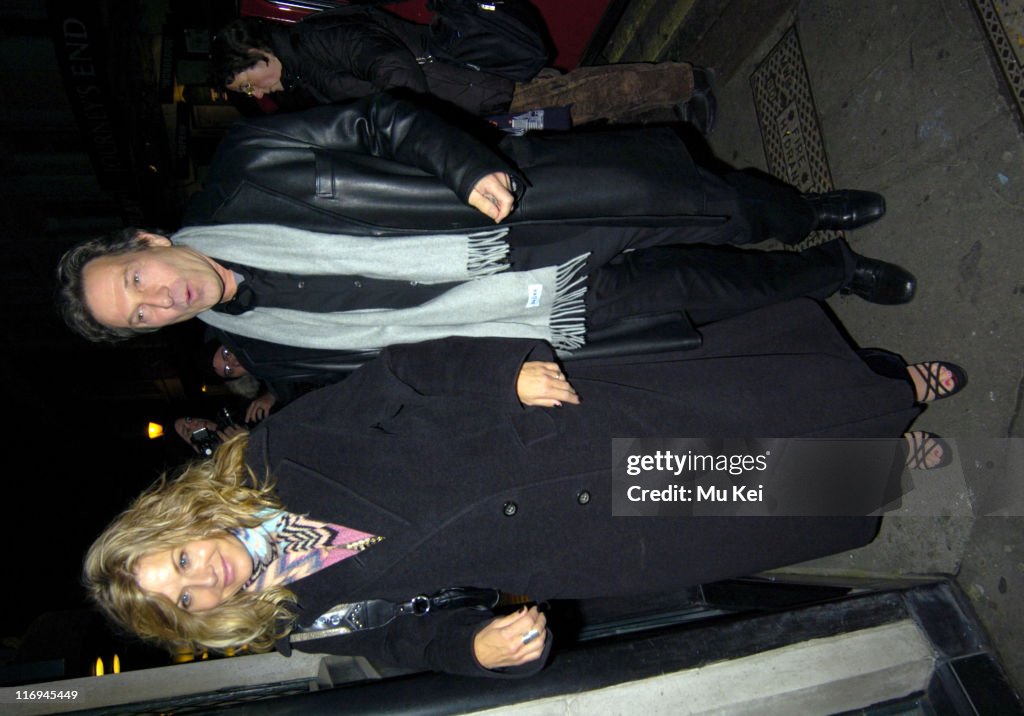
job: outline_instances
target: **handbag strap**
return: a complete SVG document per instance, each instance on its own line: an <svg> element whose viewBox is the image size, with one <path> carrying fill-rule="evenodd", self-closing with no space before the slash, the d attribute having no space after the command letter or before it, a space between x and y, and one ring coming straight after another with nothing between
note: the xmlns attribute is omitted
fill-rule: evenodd
<svg viewBox="0 0 1024 716"><path fill-rule="evenodd" d="M384 627L398 617L407 616L423 616L435 610L453 609L471 607L494 608L500 602L501 592L493 589L466 587L451 587L439 591L430 596L417 595L404 602L393 602L381 599L366 600L359 602L338 604L328 610L307 627L294 631L289 635L288 640L292 644L333 637L359 631Z"/></svg>

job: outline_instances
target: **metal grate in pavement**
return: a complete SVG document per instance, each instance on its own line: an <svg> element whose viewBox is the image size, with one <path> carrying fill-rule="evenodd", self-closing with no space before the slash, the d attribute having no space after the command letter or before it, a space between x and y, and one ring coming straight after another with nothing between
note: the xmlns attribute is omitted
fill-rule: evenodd
<svg viewBox="0 0 1024 716"><path fill-rule="evenodd" d="M792 26L750 76L750 81L769 171L775 176L805 192L825 192L834 188L802 51L795 26ZM804 242L793 248L801 249L820 244L844 235L839 231L813 232Z"/></svg>
<svg viewBox="0 0 1024 716"><path fill-rule="evenodd" d="M1022 64L1018 45L1024 45L1024 23L1019 2L1007 2L1007 0L971 0L980 18L982 26L989 40L1010 90L1022 122L1024 122L1024 68ZM1017 46L1011 38L1011 34L1016 36Z"/></svg>

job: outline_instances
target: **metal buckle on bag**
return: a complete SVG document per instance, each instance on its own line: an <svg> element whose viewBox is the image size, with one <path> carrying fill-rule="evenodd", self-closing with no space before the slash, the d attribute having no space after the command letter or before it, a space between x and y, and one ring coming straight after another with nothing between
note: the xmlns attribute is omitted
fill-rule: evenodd
<svg viewBox="0 0 1024 716"><path fill-rule="evenodd" d="M427 614L431 608L431 599L424 595L416 595L410 602L412 613L418 616Z"/></svg>

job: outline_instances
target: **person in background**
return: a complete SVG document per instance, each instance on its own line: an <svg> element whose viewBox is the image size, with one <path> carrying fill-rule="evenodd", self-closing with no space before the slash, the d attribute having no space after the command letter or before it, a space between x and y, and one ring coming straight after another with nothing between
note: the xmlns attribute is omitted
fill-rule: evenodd
<svg viewBox="0 0 1024 716"><path fill-rule="evenodd" d="M329 370L311 372L307 370L288 371L277 367L273 370L261 365L254 372L242 362L231 349L216 339L211 339L204 344L204 356L208 356L212 347L212 361L204 363L204 368L211 369L216 376L222 379L226 388L249 401L243 417L246 424L255 424L269 415L271 411L282 407L298 397L317 388L344 378L344 373Z"/></svg>
<svg viewBox="0 0 1024 716"><path fill-rule="evenodd" d="M211 364L213 372L224 381L225 386L233 392L237 392L235 386L244 381L246 386L237 385L239 389L251 386L252 381L255 381L256 393L244 396L250 399L243 418L247 424L254 424L267 417L278 402L278 398L269 386L265 386L252 375L245 366L240 363L232 351L222 344L218 343L214 349Z"/></svg>
<svg viewBox="0 0 1024 716"><path fill-rule="evenodd" d="M259 100L269 96L289 110L348 100L383 91L397 91L450 104L472 115L519 114L536 108L569 107L573 126L594 122L633 123L688 121L705 134L712 132L718 110L708 70L679 62L617 64L583 67L564 73L548 68L530 82L516 82L493 74L440 61L429 55L430 28L404 20L378 8L354 7L314 14L291 26L253 18L239 18L220 30L213 40L212 54L214 81L229 90Z"/></svg>
<svg viewBox="0 0 1024 716"><path fill-rule="evenodd" d="M185 416L174 420L174 432L198 454L208 457L212 455L215 448L224 442L249 430L245 427L234 424L220 426L218 422L202 418L197 418Z"/></svg>

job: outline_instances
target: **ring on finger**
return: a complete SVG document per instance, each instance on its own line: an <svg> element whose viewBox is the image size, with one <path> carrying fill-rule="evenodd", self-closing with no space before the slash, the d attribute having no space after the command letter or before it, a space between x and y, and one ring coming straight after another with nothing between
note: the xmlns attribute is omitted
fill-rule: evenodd
<svg viewBox="0 0 1024 716"><path fill-rule="evenodd" d="M522 642L524 645L529 643L538 637L540 633L536 628L532 628L523 634L522 638Z"/></svg>

